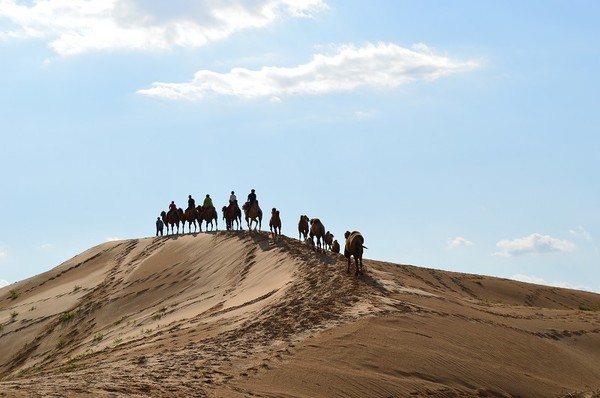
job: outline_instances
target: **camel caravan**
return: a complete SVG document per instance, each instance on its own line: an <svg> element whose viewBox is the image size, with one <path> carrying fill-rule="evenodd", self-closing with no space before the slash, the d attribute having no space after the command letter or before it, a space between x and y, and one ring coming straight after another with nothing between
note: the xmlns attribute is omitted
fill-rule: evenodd
<svg viewBox="0 0 600 398"><path fill-rule="evenodd" d="M166 234L179 234L179 229L181 225L181 233L185 233L185 228L187 223L189 233L202 232L202 222L206 223L206 231L218 231L218 214L216 209L209 194L207 194L202 206L196 206L195 201L190 194L188 197L188 207L184 210L172 201L168 211L162 211L156 223L157 227L157 236L162 235L165 225L167 229ZM244 211L246 222L250 230L254 224L254 229L258 228L260 231L263 214L256 197L254 188L248 196L248 201L241 207ZM242 211L239 207L234 191L232 191L229 201L229 204L221 209L227 230L241 229L241 215Z"/></svg>
<svg viewBox="0 0 600 398"><path fill-rule="evenodd" d="M298 224L299 240L303 240L311 250L324 252L328 250L334 253L340 253L340 245L338 241L334 239L334 235L329 231L327 231L320 219L316 218L310 219L305 215L301 215ZM355 266L355 275L362 275L364 270L362 260L363 252L366 247L364 244L364 238L360 232L356 231L346 231L344 235L345 239L344 257L347 259L347 273L350 273L351 259L354 258Z"/></svg>
<svg viewBox="0 0 600 398"><path fill-rule="evenodd" d="M205 231L218 231L218 214L208 193L202 205L196 206L195 201L190 194L188 198L188 206L186 210L176 206L172 200L168 211L162 211L156 223L157 227L157 236L163 235L163 226L167 226L167 234L179 234L179 226L184 234L187 223L189 233L202 232L202 222L206 223ZM228 205L221 208L227 231L242 229L242 210L248 230L261 230L263 213L256 198L255 190L253 188L246 201L240 210L234 190L231 194ZM298 239L306 244L311 250L324 253L328 251L336 254L340 254L340 245L331 232L327 230L319 218L310 218L306 215L301 215L298 224ZM344 256L347 260L347 273L350 273L351 259L354 258L355 268L355 275L363 275L362 255L365 248L363 235L357 231L346 231L344 235L345 240L344 251ZM280 211L272 207L269 223L271 235L275 238L281 234L281 224Z"/></svg>

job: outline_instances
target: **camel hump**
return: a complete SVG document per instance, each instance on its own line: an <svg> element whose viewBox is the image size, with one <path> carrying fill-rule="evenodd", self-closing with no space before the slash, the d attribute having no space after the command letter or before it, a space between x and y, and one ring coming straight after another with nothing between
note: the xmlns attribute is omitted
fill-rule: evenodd
<svg viewBox="0 0 600 398"><path fill-rule="evenodd" d="M362 246L364 242L364 238L361 233L357 231L354 231L350 233L347 232L348 235L346 239L346 244L345 246L347 251L352 251L352 248L359 244L362 248Z"/></svg>

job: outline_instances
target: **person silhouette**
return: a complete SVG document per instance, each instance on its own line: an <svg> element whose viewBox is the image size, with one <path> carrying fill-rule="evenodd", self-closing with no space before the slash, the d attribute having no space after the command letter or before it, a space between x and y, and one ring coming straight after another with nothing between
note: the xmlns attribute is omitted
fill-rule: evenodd
<svg viewBox="0 0 600 398"><path fill-rule="evenodd" d="M251 193L248 195L247 202L249 206L252 206L256 200L257 199L255 191L255 189L251 189Z"/></svg>
<svg viewBox="0 0 600 398"><path fill-rule="evenodd" d="M160 217L157 217L156 224L156 236L163 236L164 223L163 222Z"/></svg>
<svg viewBox="0 0 600 398"><path fill-rule="evenodd" d="M204 200L203 205L202 207L205 209L210 209L214 207L213 204L212 199L211 199L209 194L206 194L206 196Z"/></svg>

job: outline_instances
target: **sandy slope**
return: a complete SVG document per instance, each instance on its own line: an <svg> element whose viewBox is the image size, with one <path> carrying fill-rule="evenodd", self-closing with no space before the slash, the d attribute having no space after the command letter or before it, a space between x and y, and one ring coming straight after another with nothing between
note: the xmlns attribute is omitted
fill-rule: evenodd
<svg viewBox="0 0 600 398"><path fill-rule="evenodd" d="M578 291L540 286L483 276L462 274L366 260L366 276L346 276L344 259L338 255L314 253L294 239L282 237L274 241L267 233L245 232L212 233L111 242L94 247L50 271L0 290L0 397L88 396L335 397L515 396L530 397L597 396L600 389L600 312L582 309L598 309L600 295Z"/></svg>

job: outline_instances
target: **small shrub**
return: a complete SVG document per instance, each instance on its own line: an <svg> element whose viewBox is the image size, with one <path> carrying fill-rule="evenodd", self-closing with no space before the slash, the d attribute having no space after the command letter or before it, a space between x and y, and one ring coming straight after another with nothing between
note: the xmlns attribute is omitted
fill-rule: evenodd
<svg viewBox="0 0 600 398"><path fill-rule="evenodd" d="M579 309L583 311L591 311L596 312L600 311L600 303L593 305L585 303L581 303L580 305L579 303Z"/></svg>
<svg viewBox="0 0 600 398"><path fill-rule="evenodd" d="M73 289L73 293L77 292L77 291L81 290L81 286L77 285L75 285Z"/></svg>
<svg viewBox="0 0 600 398"><path fill-rule="evenodd" d="M158 320L162 318L165 314L166 310L167 310L166 307L163 307L155 313L153 314L152 319L154 320Z"/></svg>
<svg viewBox="0 0 600 398"><path fill-rule="evenodd" d="M63 373L71 372L76 370L84 368L84 366L83 364L75 363L71 363L67 365L60 368L59 371Z"/></svg>
<svg viewBox="0 0 600 398"><path fill-rule="evenodd" d="M18 316L18 312L14 311L10 314L11 316L11 317L10 321L13 322L15 321L17 316Z"/></svg>
<svg viewBox="0 0 600 398"><path fill-rule="evenodd" d="M64 323L68 322L75 317L75 312L71 311L69 311L64 313L63 313L61 317L61 321Z"/></svg>
<svg viewBox="0 0 600 398"><path fill-rule="evenodd" d="M116 326L120 324L125 320L129 317L128 316L124 316L118 320L114 323L114 326Z"/></svg>
<svg viewBox="0 0 600 398"><path fill-rule="evenodd" d="M103 334L99 333L95 335L93 339L93 343L97 344L98 343L103 340Z"/></svg>
<svg viewBox="0 0 600 398"><path fill-rule="evenodd" d="M18 290L12 289L9 292L9 297L11 300L15 300L16 299L20 296L20 292Z"/></svg>

